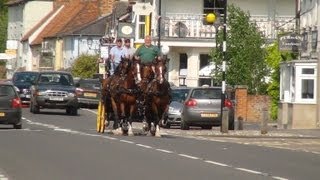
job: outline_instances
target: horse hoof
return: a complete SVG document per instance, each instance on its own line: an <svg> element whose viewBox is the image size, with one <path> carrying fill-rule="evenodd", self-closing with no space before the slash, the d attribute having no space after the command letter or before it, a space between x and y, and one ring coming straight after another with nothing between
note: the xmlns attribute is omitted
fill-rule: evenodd
<svg viewBox="0 0 320 180"><path fill-rule="evenodd" d="M116 128L118 129L112 130L112 131L114 135L122 135L122 129L120 128Z"/></svg>
<svg viewBox="0 0 320 180"><path fill-rule="evenodd" d="M110 123L108 122L110 121L105 121L105 127L108 127Z"/></svg>

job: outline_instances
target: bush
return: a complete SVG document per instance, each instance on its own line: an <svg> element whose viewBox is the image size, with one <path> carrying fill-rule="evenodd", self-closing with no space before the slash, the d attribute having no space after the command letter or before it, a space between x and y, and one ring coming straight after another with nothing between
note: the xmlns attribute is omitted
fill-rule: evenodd
<svg viewBox="0 0 320 180"><path fill-rule="evenodd" d="M94 74L96 74L98 70L98 64L97 59L98 61L98 56L96 55L89 55L85 54L78 57L73 64L71 70L71 72L74 77L87 78L92 78Z"/></svg>

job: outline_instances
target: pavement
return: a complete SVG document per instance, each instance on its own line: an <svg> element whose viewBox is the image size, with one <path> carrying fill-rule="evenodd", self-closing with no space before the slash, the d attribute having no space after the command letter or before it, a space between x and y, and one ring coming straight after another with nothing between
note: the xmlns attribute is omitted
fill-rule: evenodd
<svg viewBox="0 0 320 180"><path fill-rule="evenodd" d="M288 138L311 139L320 139L320 128L316 129L281 129L277 128L277 124L275 123L268 123L267 133L262 135L261 131L261 127L259 123L244 123L243 126L243 130L238 130L237 127L237 122L235 128L235 130L230 130L226 133L222 133L220 130L220 127L213 127L213 129L209 130L203 130L199 128L190 128L190 130L180 130L179 127L173 127L170 129L164 129L164 131L169 133L172 134L200 136L226 137L247 138Z"/></svg>

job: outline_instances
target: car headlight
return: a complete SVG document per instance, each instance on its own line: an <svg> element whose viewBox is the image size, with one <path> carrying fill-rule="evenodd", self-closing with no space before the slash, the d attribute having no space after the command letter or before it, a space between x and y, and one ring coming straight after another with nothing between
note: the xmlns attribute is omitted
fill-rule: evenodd
<svg viewBox="0 0 320 180"><path fill-rule="evenodd" d="M75 93L68 93L68 97L75 97Z"/></svg>
<svg viewBox="0 0 320 180"><path fill-rule="evenodd" d="M46 96L47 95L46 91L38 91L37 94L39 96Z"/></svg>

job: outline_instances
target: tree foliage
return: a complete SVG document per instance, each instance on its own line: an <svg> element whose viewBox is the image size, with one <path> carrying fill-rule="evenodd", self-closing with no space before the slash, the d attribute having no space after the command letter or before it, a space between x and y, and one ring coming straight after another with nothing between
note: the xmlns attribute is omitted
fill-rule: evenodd
<svg viewBox="0 0 320 180"><path fill-rule="evenodd" d="M278 105L280 97L280 63L284 61L288 61L296 58L296 55L290 52L287 52L283 51L283 52L279 51L279 47L278 42L276 42L270 46L266 48L267 53L266 60L268 66L271 70L271 81L268 86L267 90L268 94L271 98L271 118L274 120L278 119L277 118L278 109Z"/></svg>
<svg viewBox="0 0 320 180"><path fill-rule="evenodd" d="M239 8L233 5L228 5L227 28L227 51L226 55L227 61L226 80L227 84L232 86L237 85L248 85L248 92L252 94L265 94L267 85L264 79L269 73L265 60L265 51L262 47L264 43L262 36L255 24L250 23L250 14L243 11ZM213 49L211 55L212 59L217 66L213 73L216 82L221 82L221 65L223 59L221 45L220 47ZM217 44L222 44L223 38L223 32L219 31L217 39Z"/></svg>
<svg viewBox="0 0 320 180"><path fill-rule="evenodd" d="M6 0L0 0L0 52L4 52L6 49L7 32L8 18L8 13L7 6L4 4L8 1Z"/></svg>
<svg viewBox="0 0 320 180"><path fill-rule="evenodd" d="M97 62L98 56L96 55L97 56L88 55L84 54L84 55L79 56L75 61L72 66L71 73L72 73L74 77L87 78L92 78L95 73L96 73L98 68L98 64Z"/></svg>

